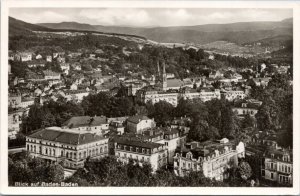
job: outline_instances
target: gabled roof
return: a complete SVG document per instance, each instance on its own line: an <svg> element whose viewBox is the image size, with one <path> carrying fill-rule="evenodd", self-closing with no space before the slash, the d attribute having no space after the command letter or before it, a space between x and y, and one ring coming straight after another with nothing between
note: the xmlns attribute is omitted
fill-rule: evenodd
<svg viewBox="0 0 300 196"><path fill-rule="evenodd" d="M169 88L176 87L180 87L184 84L183 83L181 80L177 79L168 79L167 82L167 87Z"/></svg>
<svg viewBox="0 0 300 196"><path fill-rule="evenodd" d="M69 128L74 128L90 126L99 126L107 123L107 118L103 116L97 116L93 117L87 116L75 116L77 117L73 117L64 123L63 122L63 126L67 126Z"/></svg>
<svg viewBox="0 0 300 196"><path fill-rule="evenodd" d="M137 124L142 120L148 120L150 119L146 116L140 115L135 115L137 116L132 116L127 119L127 121Z"/></svg>
<svg viewBox="0 0 300 196"><path fill-rule="evenodd" d="M57 127L52 127L44 129L38 131L34 133L27 137L39 139L63 143L65 144L78 145L89 143L102 140L104 138L98 135L90 133L86 133L82 134L73 132L63 131L64 130Z"/></svg>

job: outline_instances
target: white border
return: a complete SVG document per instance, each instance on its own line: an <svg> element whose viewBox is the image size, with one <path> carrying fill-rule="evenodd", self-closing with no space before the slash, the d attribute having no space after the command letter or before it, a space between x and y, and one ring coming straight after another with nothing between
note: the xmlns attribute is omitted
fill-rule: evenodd
<svg viewBox="0 0 300 196"><path fill-rule="evenodd" d="M182 195L186 194L191 195L197 195L201 194L212 195L220 194L225 195L239 195L241 194L268 195L272 194L277 195L299 195L299 134L300 122L295 119L300 119L299 110L299 101L300 96L299 89L300 70L299 69L300 41L299 37L300 33L299 29L300 25L300 2L280 1L266 1L262 2L256 1L210 1L212 2L204 1L87 1L75 0L71 1L61 0L43 1L31 0L25 1L7 0L2 2L1 7L1 74L0 76L1 92L0 96L1 100L0 110L1 108L1 133L0 137L1 141L1 157L0 162L1 166L0 177L1 175L0 194L20 194L25 195L32 194L48 194L55 195L70 194L77 195L82 194L97 195L101 194L110 195L130 194L135 195L145 194L150 195ZM178 188L174 187L149 187L145 188L137 187L74 187L70 188L64 187L8 187L7 152L7 135L8 109L7 105L8 101L8 71L7 67L8 57L8 13L9 9L15 7L83 7L89 8L102 7L112 7L131 8L135 7L172 8L263 8L293 8L294 30L294 96L294 151L293 156L294 162L293 166L294 178L293 182L294 188L238 188L228 187L224 188L220 187L182 187Z"/></svg>

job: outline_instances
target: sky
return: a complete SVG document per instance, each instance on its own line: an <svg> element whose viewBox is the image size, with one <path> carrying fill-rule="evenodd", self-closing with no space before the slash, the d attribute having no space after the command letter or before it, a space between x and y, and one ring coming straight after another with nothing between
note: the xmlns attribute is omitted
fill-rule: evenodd
<svg viewBox="0 0 300 196"><path fill-rule="evenodd" d="M118 26L135 26L142 27L165 26L188 26L206 24L208 24L242 22L257 21L278 21L292 17L292 9L245 9L237 8L233 9L229 8L223 8L221 9L213 8L138 8L12 8L8 11L10 16L30 23L47 23L70 22L74 22L85 23L93 25Z"/></svg>

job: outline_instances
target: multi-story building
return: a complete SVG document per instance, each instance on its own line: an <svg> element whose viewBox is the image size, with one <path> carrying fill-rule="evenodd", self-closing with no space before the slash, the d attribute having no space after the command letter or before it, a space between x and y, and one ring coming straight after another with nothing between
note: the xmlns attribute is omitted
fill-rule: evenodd
<svg viewBox="0 0 300 196"><path fill-rule="evenodd" d="M279 184L284 185L292 185L293 183L293 165L292 152L288 150L279 149L275 149L273 150L269 150L265 152L263 156L264 158L263 166L261 170L261 177L269 181L276 182Z"/></svg>
<svg viewBox="0 0 300 196"><path fill-rule="evenodd" d="M73 129L71 130L85 131L89 133L94 133L98 135L102 135L109 130L109 123L107 122L107 118L104 116L96 116L92 117L88 116L77 116L71 118L65 122L63 123L62 127L64 128Z"/></svg>
<svg viewBox="0 0 300 196"><path fill-rule="evenodd" d="M167 162L167 150L165 146L165 145L152 142L141 141L135 140L130 140L130 138L119 138L115 139L115 156L116 156L118 160L123 162L128 163L130 159L131 159L142 166L145 163L149 163L152 167L153 171L155 171L160 168L166 166Z"/></svg>
<svg viewBox="0 0 300 196"><path fill-rule="evenodd" d="M174 91L162 91L158 89L151 89L147 88L149 89L142 89L137 92L137 98L141 101L145 103L150 102L153 104L154 104L160 101L165 101L173 105L173 106L177 106L178 102L178 93Z"/></svg>
<svg viewBox="0 0 300 196"><path fill-rule="evenodd" d="M86 158L97 159L101 158L108 155L108 138L103 137L96 134L90 133L83 131L68 129L57 127L49 127L38 131L26 137L26 148L31 156L43 159L50 163L62 162L64 167L74 169L83 168Z"/></svg>
<svg viewBox="0 0 300 196"><path fill-rule="evenodd" d="M9 111L8 116L8 135L9 139L15 139L17 134L18 134L20 130L20 126L22 123L22 116L27 114L27 110L21 108L15 111Z"/></svg>
<svg viewBox="0 0 300 196"><path fill-rule="evenodd" d="M212 100L213 99L221 99L221 94L219 89L203 88L200 91L200 99L205 102L208 101Z"/></svg>
<svg viewBox="0 0 300 196"><path fill-rule="evenodd" d="M247 96L246 95L244 90L237 90L239 89L233 90L227 90L223 89L221 92L222 97L227 100L230 101L232 101L238 99L243 99Z"/></svg>
<svg viewBox="0 0 300 196"><path fill-rule="evenodd" d="M181 142L182 138L180 134L180 130L179 129L163 128L155 128L145 131L144 131L142 136L136 136L139 137L144 141L147 141L156 143L160 144L164 144L167 150L168 163L173 164L173 158L175 154L175 150L181 145Z"/></svg>
<svg viewBox="0 0 300 196"><path fill-rule="evenodd" d="M140 115L135 115L137 116L132 116L127 119L127 129L130 133L131 132L138 134L142 134L142 132L148 129L152 128L156 126L154 119L151 119L146 116Z"/></svg>
<svg viewBox="0 0 300 196"><path fill-rule="evenodd" d="M191 171L203 171L204 176L212 179L221 180L225 179L229 177L227 172L226 172L229 168L237 166L239 157L244 157L245 155L244 143L240 142L237 146L233 143L228 141L229 140L225 138L217 142L208 141L201 143L195 142L187 144L185 148L178 149L174 158L174 169L176 174L180 176L184 176Z"/></svg>

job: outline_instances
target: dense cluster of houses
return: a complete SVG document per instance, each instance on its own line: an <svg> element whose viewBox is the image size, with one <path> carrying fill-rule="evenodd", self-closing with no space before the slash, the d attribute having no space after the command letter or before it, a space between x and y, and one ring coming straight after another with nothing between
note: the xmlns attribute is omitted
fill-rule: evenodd
<svg viewBox="0 0 300 196"><path fill-rule="evenodd" d="M188 132L191 119L184 117L173 120L167 123L168 127L157 127L154 120L145 116L137 115L112 118L108 118L104 116L76 116L71 118L60 127L49 127L36 131L30 135L26 136L26 149L32 156L44 159L51 163L56 162L62 162L66 168L77 169L84 166L84 161L88 158L97 159L113 154L119 161L126 162L132 160L141 165L150 163L154 171L160 168L172 166L176 175L183 176L192 171L197 171L201 170L206 177L218 180L228 179L228 169L237 166L239 159L258 154L264 157L261 161L261 177L267 180L290 184L292 183L292 154L290 150L279 147L273 137L259 133L253 136L252 140L247 143L231 141L226 138L217 141L197 142L185 142ZM205 102L214 99L225 99L233 102L232 110L240 118L244 118L247 114L254 117L262 102L248 98L251 88L249 81L258 86L266 86L270 79L270 74L260 77L244 79L240 72L254 72L250 69L239 71L231 69L211 71L207 77L203 76L179 79L172 73L166 73L165 64L157 65L157 74L150 76L131 73L129 77L122 74L105 74L101 71L106 65L93 66L91 71L84 69L84 65L91 60L97 60L106 63L107 59L98 56L104 52L99 49L82 58L83 52L67 52L59 51L48 54L29 52L9 52L9 60L24 62L28 68L25 78L19 78L12 75L9 69L9 91L8 104L10 108L8 116L9 120L9 139L15 139L20 129L23 117L27 115L31 105L37 103L42 104L50 100L56 101L60 98L77 102L81 102L86 95L105 91L114 96L120 88L124 88L127 96L135 96L136 100L146 103L150 102L154 104L160 101L165 101L176 107L180 98L187 99L200 99ZM56 71L46 68L47 63L55 63L59 65L61 71ZM271 65L280 73L286 73L289 67ZM261 72L266 69L266 65L260 65ZM40 72L35 71L36 68L43 68ZM214 60L213 54L209 59ZM124 50L126 55L129 51Z"/></svg>

